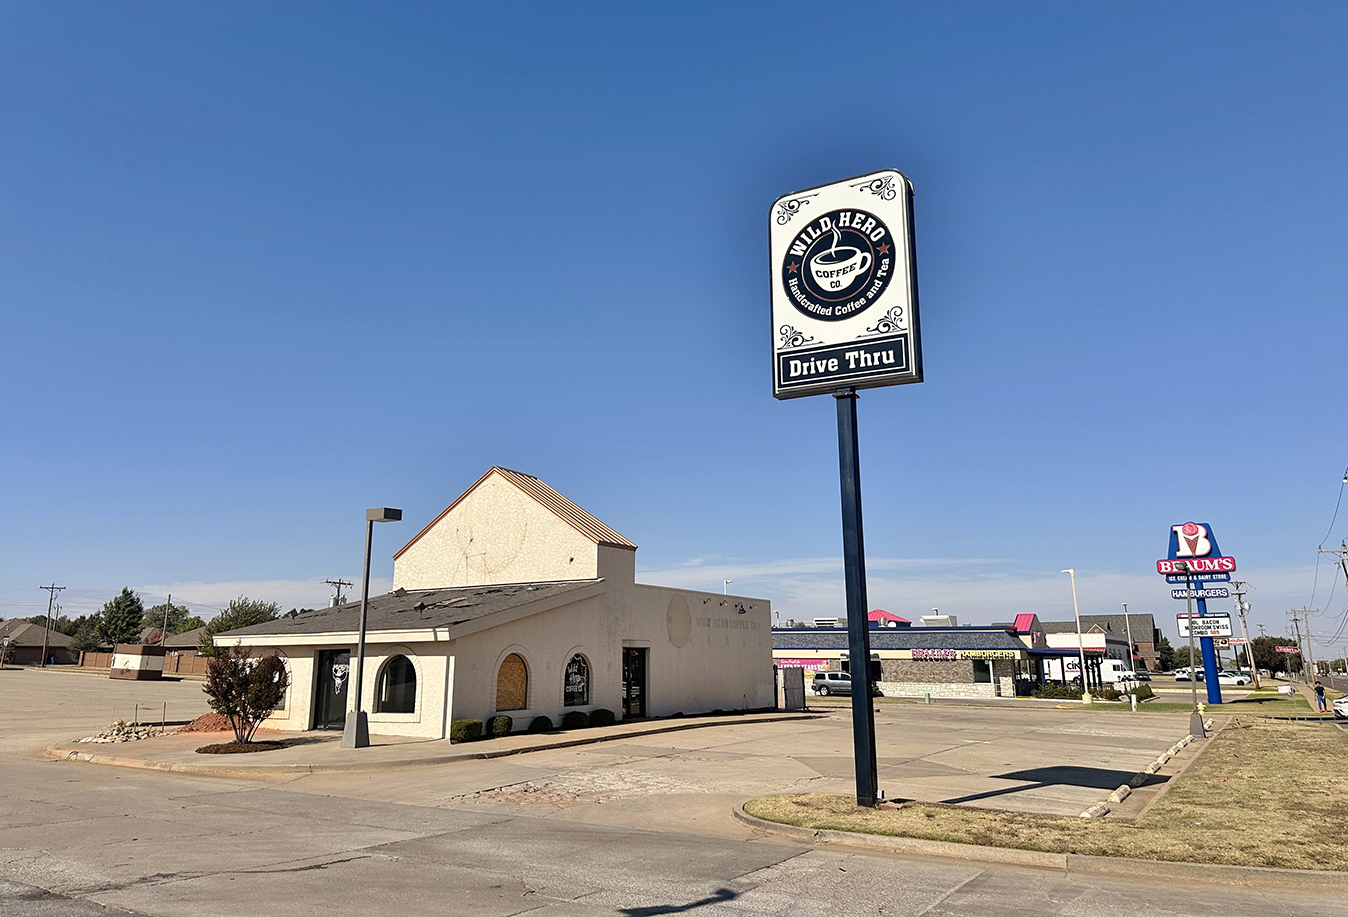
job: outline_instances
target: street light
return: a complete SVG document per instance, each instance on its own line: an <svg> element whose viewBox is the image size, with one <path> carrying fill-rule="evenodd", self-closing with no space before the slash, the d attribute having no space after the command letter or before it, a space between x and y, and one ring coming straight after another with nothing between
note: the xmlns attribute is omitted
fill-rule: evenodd
<svg viewBox="0 0 1348 917"><path fill-rule="evenodd" d="M368 509L366 513L367 527L357 653L352 689L353 707L345 721L341 748L361 748L370 746L366 712L362 709L363 669L365 650L369 584L373 526L375 522L401 522L402 510L384 507Z"/></svg>
<svg viewBox="0 0 1348 917"><path fill-rule="evenodd" d="M1059 572L1069 574L1071 579L1079 652L1080 669L1082 688L1082 704L1089 704L1093 701L1087 687L1086 664L1084 654L1084 644L1081 629L1074 570L1069 568Z"/></svg>
<svg viewBox="0 0 1348 917"><path fill-rule="evenodd" d="M1124 612L1128 643L1128 658L1129 670L1136 674L1133 643L1131 636L1131 629L1130 620L1128 616L1128 611L1127 602L1122 603Z"/></svg>

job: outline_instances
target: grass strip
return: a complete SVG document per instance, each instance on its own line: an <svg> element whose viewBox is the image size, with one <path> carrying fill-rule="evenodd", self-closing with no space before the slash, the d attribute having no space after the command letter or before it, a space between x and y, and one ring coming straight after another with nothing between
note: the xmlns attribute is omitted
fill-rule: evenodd
<svg viewBox="0 0 1348 917"><path fill-rule="evenodd" d="M1234 723L1216 735L1203 753L1143 817L1135 821L1054 816L912 801L899 808L858 809L852 797L818 794L765 796L746 803L745 812L758 818L811 829L825 829L1053 852L1234 865L1348 871L1348 734L1322 726L1261 720Z"/></svg>

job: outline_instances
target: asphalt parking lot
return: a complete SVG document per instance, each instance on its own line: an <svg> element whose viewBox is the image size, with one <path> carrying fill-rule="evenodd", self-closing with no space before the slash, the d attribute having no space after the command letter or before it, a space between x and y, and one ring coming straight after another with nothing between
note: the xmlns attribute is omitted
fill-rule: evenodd
<svg viewBox="0 0 1348 917"><path fill-rule="evenodd" d="M1293 888L1262 891L1138 878L1070 877L1048 871L821 848L757 834L730 819L731 804L762 792L850 790L849 740L846 716L807 722L722 726L605 744L387 773L310 775L281 784L192 777L40 759L44 744L97 731L114 703L202 704L199 683L147 684L32 671L0 673L0 769L0 913L19 915L128 913L166 915L330 914L335 910L373 914L745 914L1046 915L1332 914L1348 917L1348 903ZM879 715L881 779L889 793L1045 811L1065 810L1107 791L1084 783L1127 771L1176 738L1183 716L906 705Z"/></svg>

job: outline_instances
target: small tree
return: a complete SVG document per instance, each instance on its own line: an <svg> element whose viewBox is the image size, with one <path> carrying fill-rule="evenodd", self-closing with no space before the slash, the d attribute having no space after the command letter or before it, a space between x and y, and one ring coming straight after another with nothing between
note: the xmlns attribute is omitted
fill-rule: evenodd
<svg viewBox="0 0 1348 917"><path fill-rule="evenodd" d="M1163 671L1171 671L1174 667L1174 651L1166 636L1162 635L1156 645L1159 665Z"/></svg>
<svg viewBox="0 0 1348 917"><path fill-rule="evenodd" d="M225 655L226 649L214 647L213 638L216 634L273 620L278 617L279 607L277 603L249 599L242 595L230 602L226 609L205 625L205 629L199 640L198 649L201 655L209 657Z"/></svg>
<svg viewBox="0 0 1348 917"><path fill-rule="evenodd" d="M237 743L250 742L260 724L284 698L289 681L284 664L278 656L251 657L246 650L235 647L209 659L205 688L211 709L229 718Z"/></svg>
<svg viewBox="0 0 1348 917"><path fill-rule="evenodd" d="M93 622L86 621L80 625L72 637L71 648L77 652L89 652L97 649L100 644L96 628Z"/></svg>
<svg viewBox="0 0 1348 917"><path fill-rule="evenodd" d="M141 623L142 631L149 628L166 629L168 634L175 634L184 631L182 624L190 617L190 609L184 605L161 603L146 610Z"/></svg>
<svg viewBox="0 0 1348 917"><path fill-rule="evenodd" d="M138 642L144 610L140 597L129 589L124 587L120 594L104 605L99 617L99 636L105 642L114 644Z"/></svg>

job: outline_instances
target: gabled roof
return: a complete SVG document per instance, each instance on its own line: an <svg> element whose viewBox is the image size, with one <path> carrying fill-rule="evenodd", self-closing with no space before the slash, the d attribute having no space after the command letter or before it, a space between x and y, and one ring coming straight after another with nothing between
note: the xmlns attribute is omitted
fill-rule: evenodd
<svg viewBox="0 0 1348 917"><path fill-rule="evenodd" d="M636 550L637 546L536 477L497 466L493 466L451 504L420 531L393 556L395 560L410 548L489 477L495 474L517 487L596 544Z"/></svg>
<svg viewBox="0 0 1348 917"><path fill-rule="evenodd" d="M9 637L13 646L43 646L45 626L18 619L0 622L0 637ZM48 636L48 646L68 648L73 644L72 638L53 629Z"/></svg>
<svg viewBox="0 0 1348 917"><path fill-rule="evenodd" d="M1032 613L1022 613L1017 615L1012 626L1017 634L1023 634L1031 632L1036 616Z"/></svg>
<svg viewBox="0 0 1348 917"><path fill-rule="evenodd" d="M469 586L416 590L402 590L370 597L367 610L367 632L421 630L453 627L501 612L593 588L602 580L590 579L563 581ZM360 602L356 601L295 615L284 615L274 620L217 634L215 640L233 636L275 635L278 643L284 643L284 637L333 633L354 633L358 630Z"/></svg>
<svg viewBox="0 0 1348 917"><path fill-rule="evenodd" d="M868 614L868 620L875 622L911 623L909 620L899 616L880 609L873 609Z"/></svg>

